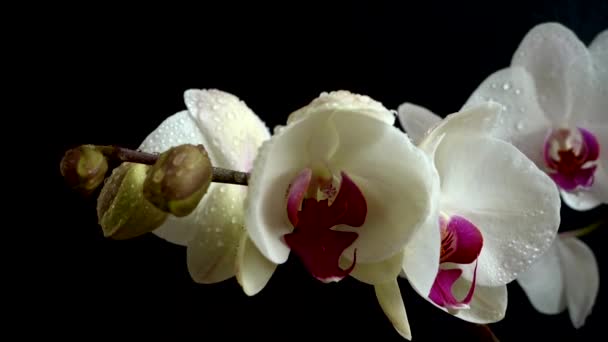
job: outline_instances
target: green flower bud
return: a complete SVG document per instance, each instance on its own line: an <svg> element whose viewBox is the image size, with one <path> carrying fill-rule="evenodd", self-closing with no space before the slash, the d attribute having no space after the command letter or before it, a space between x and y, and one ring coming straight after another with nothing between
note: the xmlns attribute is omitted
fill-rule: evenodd
<svg viewBox="0 0 608 342"><path fill-rule="evenodd" d="M108 162L104 155L93 145L82 145L66 151L60 165L60 170L62 175L70 187L86 195L90 195L103 181L108 168Z"/></svg>
<svg viewBox="0 0 608 342"><path fill-rule="evenodd" d="M160 209L179 217L188 215L195 209L211 183L213 174L213 169L207 153L202 145L194 145L187 144L174 147L161 154L156 162L150 169L144 185L144 195L148 201L152 203Z"/></svg>
<svg viewBox="0 0 608 342"><path fill-rule="evenodd" d="M152 231L160 226L167 217L166 213L158 209L143 197L143 186L149 165L125 162L112 171L112 175L106 180L98 198L97 207L98 219L105 237L120 240L132 238Z"/></svg>

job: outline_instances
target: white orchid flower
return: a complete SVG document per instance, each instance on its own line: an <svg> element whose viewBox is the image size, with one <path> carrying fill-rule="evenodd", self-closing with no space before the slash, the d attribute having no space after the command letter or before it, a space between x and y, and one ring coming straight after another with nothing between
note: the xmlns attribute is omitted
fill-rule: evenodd
<svg viewBox="0 0 608 342"><path fill-rule="evenodd" d="M396 287L403 257L402 249L434 210L433 189L438 180L429 158L412 144L406 136L394 126L395 115L369 97L341 91L323 94L307 106L291 114L285 126L280 126L271 139L262 145L251 173L248 196L246 202L246 227L252 240L266 258L277 264L284 263L292 251L314 277L323 282L339 281L350 274L361 281L384 286L376 289L381 303L391 302L392 292L382 291L386 288ZM401 333L407 337L409 327L402 327ZM395 315L405 314L404 308Z"/></svg>
<svg viewBox="0 0 608 342"><path fill-rule="evenodd" d="M579 239L566 233L562 233L555 241L551 249L526 272L520 275L517 280L530 300L535 309L544 314L557 314L562 312L567 308L573 325L576 329L582 327L593 308L599 289L599 271L596 259L590 248Z"/></svg>
<svg viewBox="0 0 608 342"><path fill-rule="evenodd" d="M212 183L206 194L192 213L180 218L170 215L160 227L154 230L154 234L172 243L187 246L187 262L189 273L197 283L214 283L228 279L236 275L245 292L251 295L262 289L274 270L274 265L264 258L248 239L244 226L244 201L248 188L240 185ZM207 151L213 166L247 172L251 169L258 147L271 136L265 125L246 104L233 95L219 90L189 90L185 92L184 97L187 110L179 112L163 121L158 128L148 135L140 146L141 151L161 153L174 146L185 144L202 144Z"/></svg>
<svg viewBox="0 0 608 342"><path fill-rule="evenodd" d="M503 106L500 125L496 127L495 136L511 142L551 176L559 188L564 202L573 209L582 211L591 209L603 203L608 203L608 110L608 30L598 35L588 48L568 29L558 23L545 23L535 27L526 35L514 55L510 67L496 72L483 81L465 104L465 109L488 99L500 102Z"/></svg>
<svg viewBox="0 0 608 342"><path fill-rule="evenodd" d="M507 304L507 285L549 249L556 235L560 221L560 201L559 194L551 179L513 145L486 134L495 126L500 104L488 102L448 116L443 119L424 108L406 102L399 107L399 118L406 132L432 159L440 177L440 194L438 198L438 214L429 220L424 228L419 232L420 240L426 235L426 243L422 244L414 240L406 246L403 271L415 290L436 306L464 320L476 323L496 322L504 317ZM419 270L421 260L433 260L441 266L432 278L420 279L411 274Z"/></svg>

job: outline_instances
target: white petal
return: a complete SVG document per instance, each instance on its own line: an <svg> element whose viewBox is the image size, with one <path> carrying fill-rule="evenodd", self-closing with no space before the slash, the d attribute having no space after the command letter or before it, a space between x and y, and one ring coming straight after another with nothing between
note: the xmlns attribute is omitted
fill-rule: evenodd
<svg viewBox="0 0 608 342"><path fill-rule="evenodd" d="M435 163L441 179L441 201L440 210L449 215L460 215L472 222L482 233L484 243L479 258L479 266L477 276L477 283L485 286L497 286L507 284L527 268L527 261L532 262L550 247L560 223L560 200L558 191L552 180L511 144L495 139L483 137L452 137L446 136L438 148L435 157ZM470 280L473 272L466 272L462 275Z"/></svg>
<svg viewBox="0 0 608 342"><path fill-rule="evenodd" d="M559 247L566 289L566 297L569 314L574 327L579 328L583 326L587 317L592 311L599 289L599 269L594 255L590 248L579 239L572 237L559 239L561 243Z"/></svg>
<svg viewBox="0 0 608 342"><path fill-rule="evenodd" d="M539 97L540 104L546 114L559 124L565 123L571 115L577 114L575 104L579 95L584 96L589 93L591 60L585 46L571 30L558 23L544 23L533 28L524 38L513 57L512 64L522 66L533 75Z"/></svg>
<svg viewBox="0 0 608 342"><path fill-rule="evenodd" d="M448 134L452 136L491 135L497 124L498 114L501 109L501 105L495 102L489 101L485 101L471 106L458 112L448 115L426 135L424 139L420 142L419 147L428 152L434 149L439 140L444 135Z"/></svg>
<svg viewBox="0 0 608 342"><path fill-rule="evenodd" d="M432 213L436 199L432 192L438 181L437 175L430 159L410 142L406 135L395 127L362 115L356 116L340 113L332 115L340 142L338 149L330 162L330 166L336 171L343 171L349 175L361 190L367 202L367 214L365 222L361 227L356 228L341 226L335 230L354 231L360 235L355 242L345 251L345 255L352 255L357 249L357 260L366 263L381 261L403 250L404 246Z"/></svg>
<svg viewBox="0 0 608 342"><path fill-rule="evenodd" d="M404 103L398 107L398 116L401 124L405 131L415 144L418 144L430 130L440 122L442 118L424 107L409 103Z"/></svg>
<svg viewBox="0 0 608 342"><path fill-rule="evenodd" d="M308 147L316 129L328 125L329 115L311 115L304 120L300 120L284 128L261 146L248 182L248 196L245 203L246 217L246 227L252 240L263 255L275 264L285 263L290 251L282 239L283 235L289 233L293 228L287 218L287 214L285 194L290 183L303 168L310 167L312 162L311 158L317 157L321 160L326 157L324 153L318 156L311 155Z"/></svg>
<svg viewBox="0 0 608 342"><path fill-rule="evenodd" d="M329 114L337 111L341 111L359 114L363 114L375 118L388 124L393 126L395 119L394 114L383 106L382 104L365 95L354 94L348 91L340 90L322 94L308 105L292 113L288 118L287 123L291 124L313 113L322 112Z"/></svg>
<svg viewBox="0 0 608 342"><path fill-rule="evenodd" d="M228 168L240 171L249 171L251 167L258 148L262 142L268 139L270 134L268 129L255 113L242 101L233 95L222 91L213 89L207 90L199 90L191 89L184 93L185 102L192 116L195 120L206 139L205 147L208 151L214 166Z"/></svg>
<svg viewBox="0 0 608 342"><path fill-rule="evenodd" d="M597 35L592 42L589 47L590 52L594 55L598 53L604 52L608 52L608 30L604 30ZM608 61L603 60L606 64Z"/></svg>
<svg viewBox="0 0 608 342"><path fill-rule="evenodd" d="M154 153L160 153L165 151L172 147L183 144L206 144L206 141L194 120L189 116L188 111L182 111L167 118L152 132L146 137L140 146L139 149L145 152ZM170 215L165 222L160 227L153 231L154 234L170 242L185 246L192 238L196 232L196 225L187 224L187 222ZM212 163L215 161L211 159Z"/></svg>
<svg viewBox="0 0 608 342"><path fill-rule="evenodd" d="M353 270L350 275L360 281L372 285L382 284L388 282L397 278L402 269L403 257L403 253L397 253L395 256L377 263L363 263L357 262ZM344 254L340 261L340 266L343 270L347 268L352 264L352 260L345 256L349 254Z"/></svg>
<svg viewBox="0 0 608 342"><path fill-rule="evenodd" d="M481 83L464 105L463 109L471 108L489 100L496 101L502 105L498 117L498 124L493 127L492 135L513 144L539 166L544 165L543 152L544 140L551 125L538 103L536 90L534 82L530 74L520 67L512 67L495 72Z"/></svg>
<svg viewBox="0 0 608 342"><path fill-rule="evenodd" d="M435 280L439 267L441 241L438 215L431 215L423 227L416 232L413 238L405 247L404 252L403 267L404 275L415 290L423 297L428 297Z"/></svg>
<svg viewBox="0 0 608 342"><path fill-rule="evenodd" d="M397 280L393 280L393 281L374 286L377 299L382 309L400 335L408 340L412 339L411 331L405 308Z"/></svg>
<svg viewBox="0 0 608 342"><path fill-rule="evenodd" d="M197 233L189 243L187 251L187 262L189 272L194 281L205 284L219 282L234 276L237 251L240 239L244 231L243 224L243 203L246 193L246 187L238 185L213 183L205 196L195 211L187 217L179 219L188 222Z"/></svg>
<svg viewBox="0 0 608 342"><path fill-rule="evenodd" d="M589 50L593 63L592 75L596 91L589 100L585 108L579 108L583 111L581 114L581 119L577 124L587 128L591 128L598 124L608 125L608 117L606 114L606 109L608 106L608 30L598 34L591 44Z"/></svg>
<svg viewBox="0 0 608 342"><path fill-rule="evenodd" d="M492 287L480 286L478 283L468 309L459 310L454 313L455 316L466 321L479 324L493 323L502 320L505 316L508 299L507 289L506 285ZM464 298L469 290L471 283L461 278L454 284L453 291L457 298Z"/></svg>
<svg viewBox="0 0 608 342"><path fill-rule="evenodd" d="M538 311L545 314L557 314L563 311L566 307L565 285L563 277L557 239L551 248L544 254L526 271L518 276L517 280L529 299L534 308Z"/></svg>
<svg viewBox="0 0 608 342"><path fill-rule="evenodd" d="M267 284L275 270L277 265L271 262L263 256L249 238L246 232L244 231L240 242L237 255L236 274L237 280L247 295L252 296L260 292Z"/></svg>

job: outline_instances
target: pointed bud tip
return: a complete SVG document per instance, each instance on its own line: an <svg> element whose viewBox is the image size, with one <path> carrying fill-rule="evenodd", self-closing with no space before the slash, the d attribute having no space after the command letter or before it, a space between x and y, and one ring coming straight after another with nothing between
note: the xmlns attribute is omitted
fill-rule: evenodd
<svg viewBox="0 0 608 342"><path fill-rule="evenodd" d="M65 152L60 164L60 171L69 187L85 195L89 195L97 189L102 184L108 169L108 163L106 157L93 145L82 145Z"/></svg>
<svg viewBox="0 0 608 342"><path fill-rule="evenodd" d="M161 154L155 164L149 170L144 185L144 197L158 208L179 217L188 215L195 209L207 190L212 180L213 169L207 153L202 145L187 144L174 147Z"/></svg>

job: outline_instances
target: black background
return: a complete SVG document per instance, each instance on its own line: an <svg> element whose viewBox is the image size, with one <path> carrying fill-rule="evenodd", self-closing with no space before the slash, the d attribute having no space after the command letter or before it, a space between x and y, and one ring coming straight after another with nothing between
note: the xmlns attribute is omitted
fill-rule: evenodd
<svg viewBox="0 0 608 342"><path fill-rule="evenodd" d="M99 335L149 338L171 333L172 339L219 341L248 337L265 340L348 340L369 338L381 341L401 341L377 304L372 287L348 279L337 284L324 285L312 279L294 257L278 269L267 287L255 297L245 297L235 279L212 285L196 285L188 276L184 248L172 245L150 234L127 242L104 239L96 221L95 202L81 199L63 185L58 166L64 150L81 143L114 144L135 148L166 117L184 109L182 94L188 88L217 88L238 95L271 127L284 121L290 112L308 103L321 92L342 89L369 95L392 109L406 101L426 106L442 116L458 110L474 89L488 74L507 66L519 42L536 23L558 21L573 29L586 44L608 25L608 2L546 1L523 4L486 2L458 4L436 2L413 6L413 2L397 1L388 3L303 4L283 3L272 4L206 3L174 9L148 3L135 7L99 5L38 8L33 21L35 42L28 59L40 73L27 80L50 97L40 106L35 95L25 105L26 111L37 112L37 125L46 135L36 144L53 147L41 157L52 176L52 188L45 197L45 224L39 226L35 249L45 254L31 253L32 246L21 251L31 291L22 298L21 317L28 326L21 332L87 339ZM581 330L574 330L566 313L551 317L536 313L517 284L509 284L509 305L506 318L491 327L503 342L541 338L564 340L601 340L608 308L605 272L601 273L601 289L592 315ZM471 326L438 310L419 297L403 279L401 286L415 342L441 339L474 340L478 337ZM606 215L605 206L584 214L563 209L563 230L580 227ZM584 239L595 251L601 270L606 269L608 236L605 228Z"/></svg>

